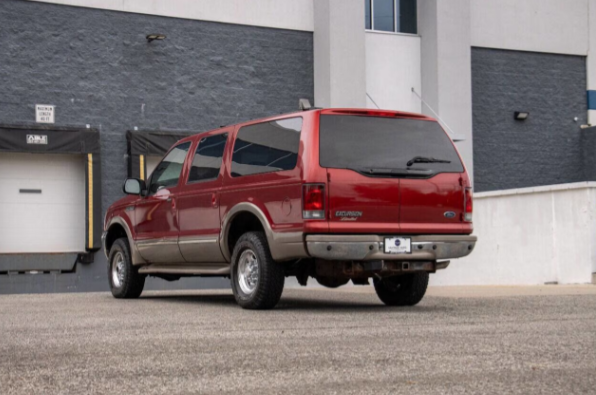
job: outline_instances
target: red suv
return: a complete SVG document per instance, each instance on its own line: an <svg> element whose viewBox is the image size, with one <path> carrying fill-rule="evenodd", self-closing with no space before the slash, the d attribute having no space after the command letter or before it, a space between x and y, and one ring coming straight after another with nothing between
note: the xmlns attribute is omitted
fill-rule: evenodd
<svg viewBox="0 0 596 395"><path fill-rule="evenodd" d="M109 282L115 298L134 298L140 296L147 274L170 281L189 276L221 276L230 278L235 299L244 308L262 309L274 307L280 299L286 277L295 276L303 286L311 276L321 285L333 288L347 284L368 285L371 277L379 297L386 305L409 306L417 304L425 294L430 273L448 266L449 260L470 254L477 239L472 235L472 196L470 180L454 144L435 119L416 114L358 109L315 109L225 127L181 140L172 147L147 181L127 178L123 188L127 196L110 206L105 219L103 241L109 264Z"/></svg>

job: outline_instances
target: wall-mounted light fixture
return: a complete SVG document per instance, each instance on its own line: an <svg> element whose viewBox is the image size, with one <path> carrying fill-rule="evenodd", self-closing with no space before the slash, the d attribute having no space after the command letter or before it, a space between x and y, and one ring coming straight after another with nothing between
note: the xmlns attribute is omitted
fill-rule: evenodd
<svg viewBox="0 0 596 395"><path fill-rule="evenodd" d="M530 113L528 112L522 112L516 111L514 114L514 119L518 121L524 121L529 117Z"/></svg>
<svg viewBox="0 0 596 395"><path fill-rule="evenodd" d="M155 40L163 40L167 37L165 35L161 34L150 34L146 36L146 38L149 43Z"/></svg>

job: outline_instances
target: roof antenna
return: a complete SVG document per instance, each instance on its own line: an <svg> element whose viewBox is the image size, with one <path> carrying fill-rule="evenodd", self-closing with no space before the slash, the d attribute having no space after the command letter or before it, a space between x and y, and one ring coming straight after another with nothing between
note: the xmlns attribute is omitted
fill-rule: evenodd
<svg viewBox="0 0 596 395"><path fill-rule="evenodd" d="M421 96L421 95L417 93L414 87L412 87L412 91L419 99L432 113L443 125L448 131L450 136L454 142L465 141L465 138L459 135L456 135L453 131L448 125L433 109Z"/></svg>
<svg viewBox="0 0 596 395"><path fill-rule="evenodd" d="M299 100L299 109L302 111L307 111L312 109L312 106L309 100L310 99L302 98L300 99Z"/></svg>
<svg viewBox="0 0 596 395"><path fill-rule="evenodd" d="M366 95L372 102L377 108L377 109L381 109L380 108L374 100L368 93L367 91Z"/></svg>

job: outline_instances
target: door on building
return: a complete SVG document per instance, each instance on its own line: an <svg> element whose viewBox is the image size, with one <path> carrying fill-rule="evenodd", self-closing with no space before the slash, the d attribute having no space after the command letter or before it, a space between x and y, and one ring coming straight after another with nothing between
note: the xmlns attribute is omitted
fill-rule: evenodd
<svg viewBox="0 0 596 395"><path fill-rule="evenodd" d="M177 197L180 186L180 179L183 174L183 166L192 142L185 142L176 146L167 154L154 171L148 183L148 196L140 199L135 208L135 230L137 237L137 245L139 252L144 259L151 263L179 263L184 262L178 246L179 221L177 203Z"/></svg>
<svg viewBox="0 0 596 395"><path fill-rule="evenodd" d="M21 253L46 253L85 252L86 228L86 203L85 164L83 155L16 153L0 153L0 254Z"/></svg>

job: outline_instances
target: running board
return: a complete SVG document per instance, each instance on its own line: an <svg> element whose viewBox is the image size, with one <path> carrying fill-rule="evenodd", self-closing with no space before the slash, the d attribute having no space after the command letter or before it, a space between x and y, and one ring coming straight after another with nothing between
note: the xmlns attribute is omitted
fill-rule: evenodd
<svg viewBox="0 0 596 395"><path fill-rule="evenodd" d="M230 275L230 265L226 263L227 264L204 266L195 266L177 265L155 264L144 266L139 269L139 274L170 274L193 275Z"/></svg>

